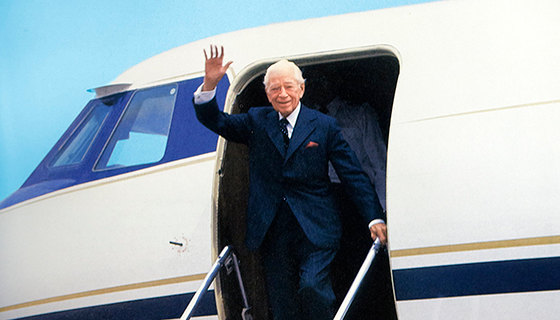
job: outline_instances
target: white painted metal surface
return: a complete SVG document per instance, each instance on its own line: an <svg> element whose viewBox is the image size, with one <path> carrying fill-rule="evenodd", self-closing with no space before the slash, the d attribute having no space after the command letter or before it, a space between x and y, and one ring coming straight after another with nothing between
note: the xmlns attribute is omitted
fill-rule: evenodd
<svg viewBox="0 0 560 320"><path fill-rule="evenodd" d="M69 188L36 198L6 209L0 215L0 243L2 255L0 300L3 306L16 306L30 302L30 308L17 308L0 313L1 319L26 316L38 312L42 313L152 297L194 292L212 263L211 249L211 187L215 153L204 155ZM170 245L170 240L184 243L182 247ZM42 299L56 298L51 302Z"/></svg>

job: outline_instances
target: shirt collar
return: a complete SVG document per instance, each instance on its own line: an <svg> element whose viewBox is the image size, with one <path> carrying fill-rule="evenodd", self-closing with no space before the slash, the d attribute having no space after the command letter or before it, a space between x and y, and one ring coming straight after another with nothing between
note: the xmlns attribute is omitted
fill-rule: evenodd
<svg viewBox="0 0 560 320"><path fill-rule="evenodd" d="M301 109L301 102L300 102L294 111L289 115L286 118L292 127L295 127L295 125ZM280 121L283 118L285 118L279 113L278 112L279 118Z"/></svg>

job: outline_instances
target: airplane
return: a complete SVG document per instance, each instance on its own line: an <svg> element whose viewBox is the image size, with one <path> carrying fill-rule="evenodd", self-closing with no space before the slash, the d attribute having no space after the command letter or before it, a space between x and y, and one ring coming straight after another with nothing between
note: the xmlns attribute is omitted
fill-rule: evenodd
<svg viewBox="0 0 560 320"><path fill-rule="evenodd" d="M445 1L275 24L232 32L189 43L147 59L118 76L111 84L94 89L96 94L20 188L0 203L0 319L179 319L223 248L231 245L236 254L254 319L267 319L267 308L258 256L243 247L244 215L247 193L247 154L244 146L226 142L199 124L194 114L191 95L202 82L204 63L203 50L213 44L224 45L227 60L235 61L218 87L217 99L226 112L239 113L267 103L261 80L267 67L282 57L299 64L307 81L304 105L320 104L333 93L328 85L338 82L340 90L375 109L387 149L386 203L389 243L375 261L367 288L374 288L355 302L355 314L344 319L557 319L560 309L560 196L560 125L560 21L560 2L551 0L513 1L456 1ZM240 293L235 281L222 270L210 290L202 298L193 319L240 319ZM342 279L339 287L347 289L370 245L352 225L350 234L358 234L332 271Z"/></svg>

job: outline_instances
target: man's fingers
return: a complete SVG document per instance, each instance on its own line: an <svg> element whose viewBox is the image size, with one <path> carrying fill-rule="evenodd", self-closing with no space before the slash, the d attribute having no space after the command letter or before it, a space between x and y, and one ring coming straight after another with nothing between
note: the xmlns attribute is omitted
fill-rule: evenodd
<svg viewBox="0 0 560 320"><path fill-rule="evenodd" d="M217 58L218 56L218 49L216 45L213 45L212 48L212 58Z"/></svg>
<svg viewBox="0 0 560 320"><path fill-rule="evenodd" d="M210 48L209 53L205 50L207 49L203 49L205 58L206 60L210 60L215 58L215 51L216 51L213 45L210 45Z"/></svg>
<svg viewBox="0 0 560 320"><path fill-rule="evenodd" d="M222 45L219 49L217 45L210 45L210 49L209 53L206 49L203 49L205 58L207 62L207 63L211 63L215 66L219 63L222 70L227 70L229 67L233 62L234 61L230 61L226 63L226 64L222 66L222 63L225 52L224 48Z"/></svg>
<svg viewBox="0 0 560 320"><path fill-rule="evenodd" d="M206 60L217 59L223 59L224 55L224 49L222 45L220 50L216 45L210 45L210 49L209 54L207 53L206 49L203 49Z"/></svg>

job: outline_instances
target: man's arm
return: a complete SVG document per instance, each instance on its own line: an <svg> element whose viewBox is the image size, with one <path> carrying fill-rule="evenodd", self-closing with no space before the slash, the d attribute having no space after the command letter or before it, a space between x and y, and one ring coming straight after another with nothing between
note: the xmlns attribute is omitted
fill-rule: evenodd
<svg viewBox="0 0 560 320"><path fill-rule="evenodd" d="M348 144L344 139L335 121L332 127L333 128L330 139L330 160L343 184L347 187L349 194L360 210L366 220L372 219L369 226L371 236L374 240L378 237L382 244L386 244L387 240L387 229L385 223L381 219L383 215L383 210L376 193L370 180L361 167L357 158Z"/></svg>

